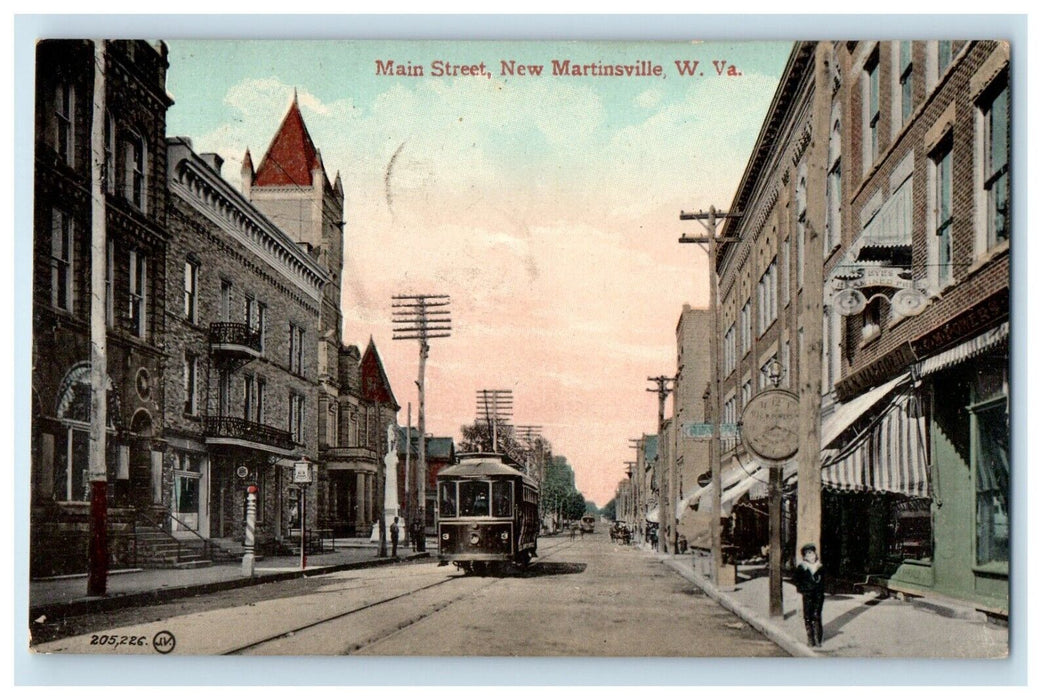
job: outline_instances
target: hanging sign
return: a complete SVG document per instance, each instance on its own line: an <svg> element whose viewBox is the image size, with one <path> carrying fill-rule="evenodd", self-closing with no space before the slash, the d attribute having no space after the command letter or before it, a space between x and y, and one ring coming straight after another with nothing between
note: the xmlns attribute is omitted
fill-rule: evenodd
<svg viewBox="0 0 1049 700"><path fill-rule="evenodd" d="M798 418L799 412L799 401L796 395L788 391L777 389L769 389L759 394L750 401L744 409L742 417L741 436L745 447L757 457L772 462L779 462L787 460L794 456L798 450L799 440Z"/></svg>
<svg viewBox="0 0 1049 700"><path fill-rule="evenodd" d="M294 463L294 473L293 482L297 484L308 484L313 482L311 464L307 461L300 461Z"/></svg>

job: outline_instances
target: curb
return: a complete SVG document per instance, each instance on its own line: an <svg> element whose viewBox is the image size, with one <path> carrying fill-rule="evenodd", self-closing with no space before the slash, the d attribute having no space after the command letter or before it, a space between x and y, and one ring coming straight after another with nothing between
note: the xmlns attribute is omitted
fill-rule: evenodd
<svg viewBox="0 0 1049 700"><path fill-rule="evenodd" d="M700 576L693 576L691 569L668 557L656 554L663 564L690 582L700 587L707 596L718 602L721 606L734 614L766 637L793 657L822 658L822 656L770 623L770 621L758 615L748 608L740 604L715 587L712 583Z"/></svg>
<svg viewBox="0 0 1049 700"><path fill-rule="evenodd" d="M394 559L389 558L358 561L300 570L258 575L248 578L239 578L115 595L111 597L83 598L65 602L51 603L29 608L29 620L33 621L42 615L53 618L86 614L154 604L207 593L219 592L263 584L357 569L364 569L397 564L428 558L430 552L417 552Z"/></svg>

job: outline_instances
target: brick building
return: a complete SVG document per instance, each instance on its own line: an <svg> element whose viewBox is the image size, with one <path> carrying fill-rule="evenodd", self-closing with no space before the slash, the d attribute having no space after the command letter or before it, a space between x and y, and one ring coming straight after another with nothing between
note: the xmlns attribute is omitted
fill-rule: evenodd
<svg viewBox="0 0 1049 700"><path fill-rule="evenodd" d="M170 527L176 533L191 529L204 538L243 540L247 486L257 487L256 541L264 551L291 537L299 522L298 486L293 483L293 463L303 458L316 463L317 449L317 339L322 290L329 271L260 212L221 176L222 161L216 154L195 154L187 138L168 140L169 229L166 339L164 455L163 482L156 497L171 515ZM316 487L307 489L307 523L316 523Z"/></svg>
<svg viewBox="0 0 1049 700"><path fill-rule="evenodd" d="M723 423L737 422L748 401L768 383L773 358L783 366L784 387L797 390L807 332L822 337L820 465L823 560L832 574L846 580L878 580L897 591L944 593L1002 613L1008 609L1008 530L1009 96L1008 45L987 41L798 43L791 55L731 208L743 217L728 221L723 233L741 240L723 246L718 259L722 330ZM758 496L767 473L731 437L726 440L723 485L730 508L745 493ZM800 265L807 245L822 245L823 328L805 328L799 320L803 291ZM789 495L798 465L786 465L785 551L792 551L793 498ZM739 509L731 511L728 529L736 547L761 535L734 530Z"/></svg>
<svg viewBox="0 0 1049 700"><path fill-rule="evenodd" d="M34 182L34 243L33 268L31 576L85 572L87 563L88 513L88 431L90 419L90 297L92 213L91 142L96 54L95 42L83 40L47 40L37 44ZM134 563L133 528L136 507L146 511L154 506L161 473L165 313L166 191L165 115L172 102L165 89L168 50L162 42L105 41L101 71L105 86L101 193L105 207L105 306L107 331L108 403L107 457L111 564L118 566Z"/></svg>

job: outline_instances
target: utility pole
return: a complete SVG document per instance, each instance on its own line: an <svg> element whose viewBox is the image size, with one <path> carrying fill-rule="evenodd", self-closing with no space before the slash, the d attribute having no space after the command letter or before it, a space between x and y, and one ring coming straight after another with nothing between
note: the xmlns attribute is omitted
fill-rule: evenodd
<svg viewBox="0 0 1049 700"><path fill-rule="evenodd" d="M643 485L645 470L644 438L641 439L630 439L629 442L635 453L635 463L638 467L634 477L631 481L632 491L633 508L631 524L637 536L643 537L647 531L647 519L648 497L644 492Z"/></svg>
<svg viewBox="0 0 1049 700"><path fill-rule="evenodd" d="M796 559L801 560L800 548L810 542L816 545L818 553L822 558L821 533L821 417L820 412L823 347L822 338L824 277L823 272L823 238L826 232L822 223L814 227L806 223L805 230L797 235L805 235L804 260L799 261L802 288L798 328L804 330L804 338L799 340L799 428ZM815 84L813 110L813 145L809 155L809 183L826 183L828 140L819 136L829 134L831 43L822 41L817 44L815 59ZM808 188L808 222L826 222L826 187L819 185Z"/></svg>
<svg viewBox="0 0 1049 700"><path fill-rule="evenodd" d="M722 415L720 347L719 289L717 271L718 243L737 242L738 238L717 237L716 231L719 221L742 216L736 213L719 212L712 204L708 212L680 212L680 220L698 220L707 231L707 236L681 236L678 242L704 244L708 255L711 322L710 351L712 370L711 374L712 432L710 456L711 460L711 489L713 496L713 506L711 516L711 537L712 577L716 586L735 586L735 581L723 581L723 558L720 520L722 491L721 476L721 431Z"/></svg>
<svg viewBox="0 0 1049 700"><path fill-rule="evenodd" d="M535 444L541 437L542 426L534 425L517 425L515 428L515 436L522 440L527 447L526 458L526 468L528 475L538 480L538 463L535 458L536 448ZM541 490L541 480L540 483L540 492Z"/></svg>
<svg viewBox="0 0 1049 700"><path fill-rule="evenodd" d="M88 596L101 596L106 594L108 570L106 434L107 414L107 334L105 305L107 228L104 184L105 144L106 47L104 39L95 39L94 44L94 76L91 119L91 197L90 354L91 418L89 436L90 523L89 568L87 591Z"/></svg>
<svg viewBox="0 0 1049 700"><path fill-rule="evenodd" d="M407 409L407 425L405 429L405 463L404 486L404 506L407 513L412 513L410 504L411 498L410 478L411 470L411 459L410 455L411 449L411 435L412 413L411 404L409 401Z"/></svg>
<svg viewBox="0 0 1049 700"><path fill-rule="evenodd" d="M667 553L667 532L668 524L676 544L676 516L667 514L672 500L671 491L672 466L670 456L666 447L663 426L664 420L666 399L672 390L673 377L661 376L655 377L648 377L648 381L656 383L656 388L647 388L646 391L658 393L658 415L657 434L660 446L658 463L660 467L659 474L660 489L659 504L659 550ZM672 503L674 508L676 514L676 503Z"/></svg>
<svg viewBox="0 0 1049 700"><path fill-rule="evenodd" d="M631 529L636 535L637 501L637 486L636 482L637 472L637 461L624 461L623 464L627 466L626 473L630 483L630 489L627 494L628 501L627 510L631 511Z"/></svg>
<svg viewBox="0 0 1049 700"><path fill-rule="evenodd" d="M512 390L506 389L485 389L476 391L476 422L484 421L489 426L492 443L492 452L499 452L497 439L498 425L501 419L508 427L512 416L513 401Z"/></svg>
<svg viewBox="0 0 1049 700"><path fill-rule="evenodd" d="M396 295L392 297L394 331L393 340L418 340L420 358L417 384L419 397L418 436L418 459L416 471L416 489L411 507L412 517L419 519L421 525L425 527L425 516L427 476L427 457L425 447L425 369L431 339L451 337L451 321L450 310L443 307L450 306L450 297L446 295L422 295Z"/></svg>

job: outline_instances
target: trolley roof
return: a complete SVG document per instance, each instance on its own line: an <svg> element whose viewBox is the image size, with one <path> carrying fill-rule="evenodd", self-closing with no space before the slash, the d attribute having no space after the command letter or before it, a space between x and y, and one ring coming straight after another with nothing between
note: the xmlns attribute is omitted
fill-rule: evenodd
<svg viewBox="0 0 1049 700"><path fill-rule="evenodd" d="M483 457L473 457L462 459L459 463L444 468L438 473L438 477L445 478L473 478L498 477L513 477L520 478L526 484L534 488L538 488L538 484L530 477L521 471L503 463L497 455Z"/></svg>

